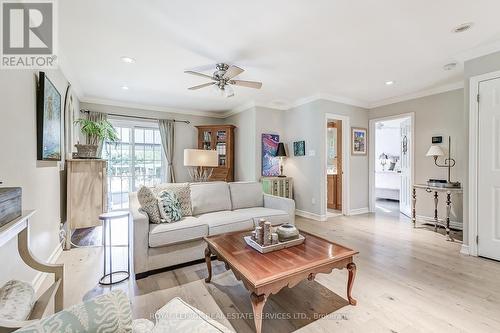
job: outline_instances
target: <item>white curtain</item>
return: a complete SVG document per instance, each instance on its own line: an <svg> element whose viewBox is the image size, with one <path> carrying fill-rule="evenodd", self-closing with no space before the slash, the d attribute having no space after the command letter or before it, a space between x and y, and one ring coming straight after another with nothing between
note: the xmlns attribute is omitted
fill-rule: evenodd
<svg viewBox="0 0 500 333"><path fill-rule="evenodd" d="M107 120L107 114L105 113L89 111L87 114L87 118L88 120L97 121L103 121ZM100 157L102 156L102 151L104 143L102 140L101 140L98 145L97 156ZM90 144L89 138L87 136L87 144Z"/></svg>
<svg viewBox="0 0 500 333"><path fill-rule="evenodd" d="M175 183L175 175L173 167L174 146L174 142L175 122L172 120L159 119L159 129L163 147L166 158L168 164L166 181L170 183Z"/></svg>

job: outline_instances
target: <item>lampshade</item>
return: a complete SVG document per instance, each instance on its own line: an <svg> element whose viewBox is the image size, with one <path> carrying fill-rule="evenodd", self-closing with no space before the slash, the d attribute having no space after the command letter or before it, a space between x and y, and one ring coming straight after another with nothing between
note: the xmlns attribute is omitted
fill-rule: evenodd
<svg viewBox="0 0 500 333"><path fill-rule="evenodd" d="M436 145L431 145L431 146L428 151L426 155L427 156L444 156L445 154L441 147Z"/></svg>
<svg viewBox="0 0 500 333"><path fill-rule="evenodd" d="M285 157L287 156L285 148L284 143L280 142L278 145L277 151L275 156L278 157Z"/></svg>
<svg viewBox="0 0 500 333"><path fill-rule="evenodd" d="M198 166L207 167L218 167L218 155L217 151L213 150L191 149L184 149L184 166L189 166L200 167Z"/></svg>

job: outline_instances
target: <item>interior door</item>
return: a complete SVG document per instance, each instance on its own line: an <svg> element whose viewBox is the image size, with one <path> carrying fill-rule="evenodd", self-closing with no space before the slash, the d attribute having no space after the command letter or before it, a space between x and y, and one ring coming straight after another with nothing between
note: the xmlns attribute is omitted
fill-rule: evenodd
<svg viewBox="0 0 500 333"><path fill-rule="evenodd" d="M400 160L401 170L399 198L400 208L400 212L405 215L410 217L411 209L411 203L410 199L411 187L411 143L411 117L401 122L400 127L400 152Z"/></svg>
<svg viewBox="0 0 500 333"><path fill-rule="evenodd" d="M480 100L479 107L479 116L478 181L478 254L485 257L500 260L500 78L496 79L480 82L479 87Z"/></svg>

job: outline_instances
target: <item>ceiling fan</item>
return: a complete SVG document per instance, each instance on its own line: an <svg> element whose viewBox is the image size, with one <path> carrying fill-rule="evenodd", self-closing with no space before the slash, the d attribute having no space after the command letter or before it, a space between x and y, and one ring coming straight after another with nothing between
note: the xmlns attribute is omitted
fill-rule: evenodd
<svg viewBox="0 0 500 333"><path fill-rule="evenodd" d="M216 66L216 70L212 76L197 72L193 71L183 71L185 73L202 77L207 78L214 81L199 85L188 88L190 90L197 90L205 87L214 86L217 90L219 94L226 97L230 97L234 96L234 92L231 85L246 87L250 88L259 89L262 87L262 83L253 81L238 80L232 79L235 77L244 72L244 70L234 65L230 65L223 63L217 63Z"/></svg>

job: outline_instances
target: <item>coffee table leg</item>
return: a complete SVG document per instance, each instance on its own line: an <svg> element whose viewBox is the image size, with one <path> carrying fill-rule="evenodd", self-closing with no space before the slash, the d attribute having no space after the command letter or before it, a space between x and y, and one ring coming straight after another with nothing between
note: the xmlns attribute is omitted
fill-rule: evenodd
<svg viewBox="0 0 500 333"><path fill-rule="evenodd" d="M351 296L352 288L356 274L356 267L355 263L350 263L347 265L347 269L349 273L348 279L347 292L347 297L350 305L354 305L353 306L357 304L357 301Z"/></svg>
<svg viewBox="0 0 500 333"><path fill-rule="evenodd" d="M212 272L211 257L212 254L209 247L208 246L205 250L205 259L207 267L208 272L208 276L205 280L206 283L209 283L211 280L212 276Z"/></svg>
<svg viewBox="0 0 500 333"><path fill-rule="evenodd" d="M267 299L266 295L259 295L259 296L254 293L253 292L250 296L254 315L254 321L257 333L261 333L262 329L262 319L263 310L265 303Z"/></svg>

